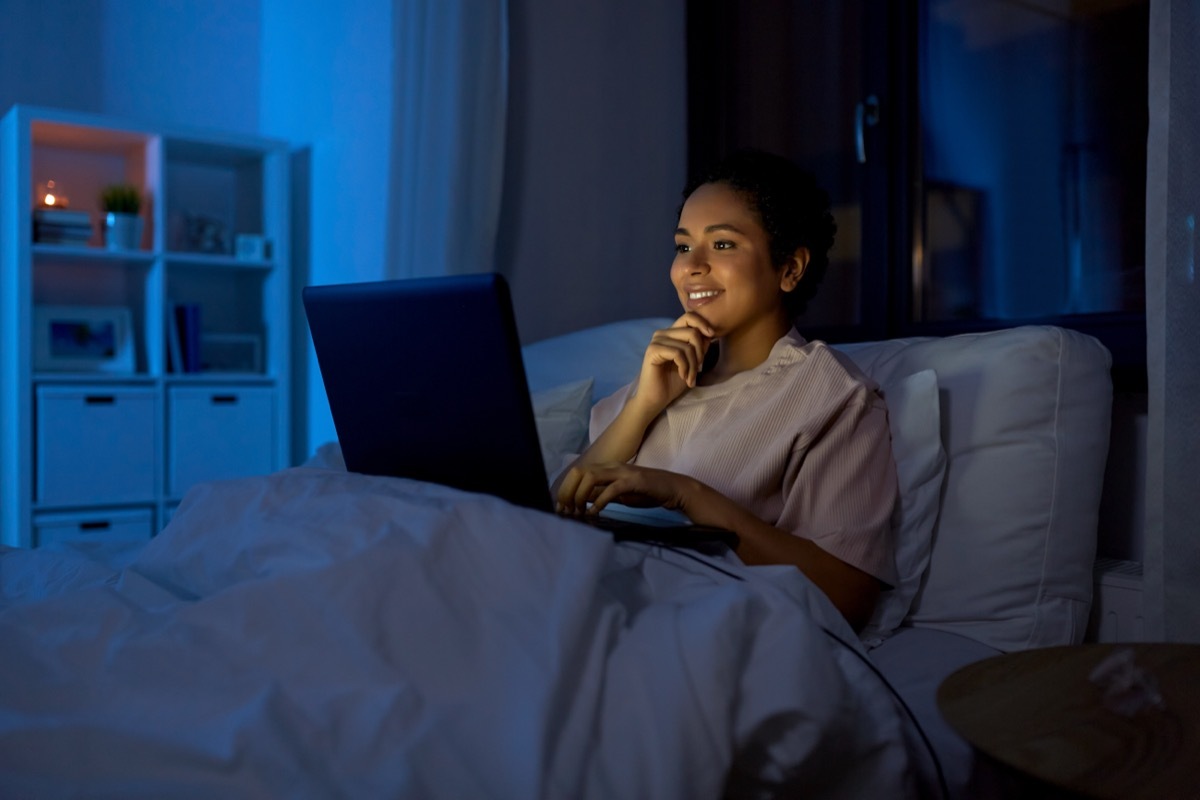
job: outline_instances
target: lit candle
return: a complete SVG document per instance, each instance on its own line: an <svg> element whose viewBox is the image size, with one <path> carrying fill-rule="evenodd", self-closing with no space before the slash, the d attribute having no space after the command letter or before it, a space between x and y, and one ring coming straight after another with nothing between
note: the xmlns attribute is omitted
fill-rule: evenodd
<svg viewBox="0 0 1200 800"><path fill-rule="evenodd" d="M38 193L40 206L44 208L65 208L69 207L69 198L63 194L54 180L47 180L45 183L40 185Z"/></svg>

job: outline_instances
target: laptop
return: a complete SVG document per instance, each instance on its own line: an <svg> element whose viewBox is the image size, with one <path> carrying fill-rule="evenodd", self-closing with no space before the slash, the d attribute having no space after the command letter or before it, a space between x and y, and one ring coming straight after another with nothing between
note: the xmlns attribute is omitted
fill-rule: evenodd
<svg viewBox="0 0 1200 800"><path fill-rule="evenodd" d="M304 287L302 299L343 458L349 471L433 482L472 492L487 493L528 508L552 513L554 507L545 470L508 285L500 274L479 274ZM613 506L610 513L584 518L622 540L641 540L680 545L722 544L736 547L737 537L730 531L692 524L680 513Z"/></svg>

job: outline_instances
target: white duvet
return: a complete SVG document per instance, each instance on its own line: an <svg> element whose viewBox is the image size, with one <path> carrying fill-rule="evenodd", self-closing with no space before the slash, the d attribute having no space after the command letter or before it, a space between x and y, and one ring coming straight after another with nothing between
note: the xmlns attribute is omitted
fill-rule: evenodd
<svg viewBox="0 0 1200 800"><path fill-rule="evenodd" d="M119 571L76 551L4 551L0 565L0 797L703 798L723 796L899 797L910 793L900 717L887 690L850 650L821 629L859 646L827 601L794 568L747 568L737 561L621 543L576 523L442 487L306 467L262 477L202 485L191 492L168 527Z"/></svg>

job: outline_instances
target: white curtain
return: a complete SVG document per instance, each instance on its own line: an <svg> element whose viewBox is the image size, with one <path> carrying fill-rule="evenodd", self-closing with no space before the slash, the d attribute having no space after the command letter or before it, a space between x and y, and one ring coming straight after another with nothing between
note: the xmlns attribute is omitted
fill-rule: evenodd
<svg viewBox="0 0 1200 800"><path fill-rule="evenodd" d="M1151 0L1146 235L1146 265L1148 356L1148 410L1144 587L1146 634L1153 640L1200 642L1200 283L1197 279L1197 218L1200 214L1200 4L1192 0Z"/></svg>
<svg viewBox="0 0 1200 800"><path fill-rule="evenodd" d="M493 270L504 166L508 67L508 0L397 0L393 8L394 64L393 74L394 102L388 195L389 197L386 275L398 278L486 271Z"/></svg>

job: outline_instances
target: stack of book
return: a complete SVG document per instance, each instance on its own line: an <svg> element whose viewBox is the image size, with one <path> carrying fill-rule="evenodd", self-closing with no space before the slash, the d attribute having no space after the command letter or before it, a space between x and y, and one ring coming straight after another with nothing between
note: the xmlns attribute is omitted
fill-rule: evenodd
<svg viewBox="0 0 1200 800"><path fill-rule="evenodd" d="M88 244L93 232L90 216L87 211L78 211L61 208L38 208L33 211L33 242L40 243L81 246Z"/></svg>

